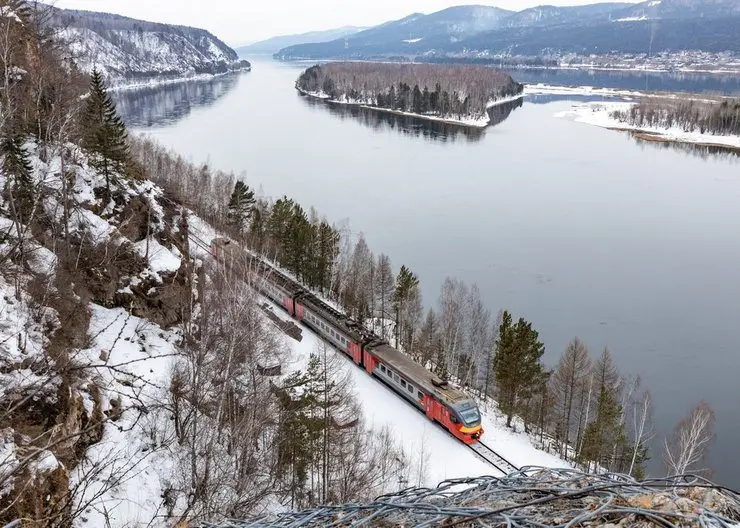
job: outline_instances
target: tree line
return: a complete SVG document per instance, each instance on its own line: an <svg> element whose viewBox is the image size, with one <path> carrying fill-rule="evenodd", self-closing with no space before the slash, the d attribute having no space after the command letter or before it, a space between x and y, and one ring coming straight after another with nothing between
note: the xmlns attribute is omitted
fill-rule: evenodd
<svg viewBox="0 0 740 528"><path fill-rule="evenodd" d="M626 111L613 111L612 116L622 122L639 127L671 128L676 127L686 132L699 132L703 134L726 135L740 135L740 99L726 99L711 102L679 97L674 99L662 98L656 98L644 99Z"/></svg>
<svg viewBox="0 0 740 528"><path fill-rule="evenodd" d="M314 212L308 214L294 201L284 196L274 202L255 197L246 184L235 181L232 175L188 164L150 141L137 139L132 142L153 156L144 166L177 166L177 174L192 177L161 181L174 191L194 184L223 189L233 184L232 193L221 192L222 206L209 203L216 195L190 194L204 212L221 210L220 226L294 273L300 280L341 305L346 312L432 371L479 396L483 402L494 398L508 425L528 432L543 448L587 469L606 469L644 476L654 432L651 424L652 398L639 379L620 375L608 348L593 358L586 344L574 337L554 367L543 363L545 346L532 322L505 311L495 314L486 307L478 287L453 278L444 280L436 304L424 311L419 279L407 265L395 270L388 255L373 253L362 233L354 235L344 226L331 226ZM670 471L706 470L706 449L712 436L713 414L705 403L693 410L694 421L687 419L665 443L663 456ZM682 459L686 438L701 438L702 449L689 451ZM685 434L690 423L703 425L695 436ZM321 244L322 227L327 236Z"/></svg>
<svg viewBox="0 0 740 528"><path fill-rule="evenodd" d="M364 104L372 106L424 115L468 117L466 116L485 116L489 102L520 93L524 88L503 71L480 66L429 64L405 64L337 62L310 67L300 75L296 83L299 88L310 93L322 93L334 100Z"/></svg>

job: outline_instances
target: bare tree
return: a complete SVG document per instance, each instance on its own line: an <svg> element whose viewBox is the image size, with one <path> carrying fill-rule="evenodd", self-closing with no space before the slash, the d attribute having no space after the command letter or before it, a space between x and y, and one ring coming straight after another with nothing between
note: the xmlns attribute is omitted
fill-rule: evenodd
<svg viewBox="0 0 740 528"><path fill-rule="evenodd" d="M649 391L645 391L639 399L632 402L632 432L633 436L632 443L632 454L628 470L628 474L633 475L634 473L640 452L645 450L647 445L654 436L654 432L652 428L652 398Z"/></svg>
<svg viewBox="0 0 740 528"><path fill-rule="evenodd" d="M556 429L560 444L560 454L567 459L571 438L574 409L576 403L576 397L583 389L583 385L590 369L590 361L587 347L577 336L568 345L552 377L552 388L556 401L557 411L560 419Z"/></svg>
<svg viewBox="0 0 740 528"><path fill-rule="evenodd" d="M670 438L664 439L664 461L667 472L672 475L681 475L690 472L708 474L711 470L703 465L708 454L710 444L715 438L714 428L716 416L714 412L707 402L702 401L683 419L678 423Z"/></svg>
<svg viewBox="0 0 740 528"><path fill-rule="evenodd" d="M388 322L393 320L392 299L394 295L395 287L395 278L392 270L390 258L385 253L378 256L377 263L375 267L374 296L376 300L375 305L379 310L373 314L373 326L376 327L376 321L379 320L380 326L380 335L384 340L390 337Z"/></svg>

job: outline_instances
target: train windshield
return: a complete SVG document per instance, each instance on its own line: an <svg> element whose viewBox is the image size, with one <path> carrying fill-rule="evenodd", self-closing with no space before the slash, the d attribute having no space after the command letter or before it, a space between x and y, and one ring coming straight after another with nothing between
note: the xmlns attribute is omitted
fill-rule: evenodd
<svg viewBox="0 0 740 528"><path fill-rule="evenodd" d="M463 403L456 408L461 418L465 425L469 426L473 425L477 425L480 421L480 415L476 406L472 401Z"/></svg>

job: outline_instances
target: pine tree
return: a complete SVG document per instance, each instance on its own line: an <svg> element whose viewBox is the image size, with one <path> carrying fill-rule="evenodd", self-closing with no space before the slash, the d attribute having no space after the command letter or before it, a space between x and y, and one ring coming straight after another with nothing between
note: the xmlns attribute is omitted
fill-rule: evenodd
<svg viewBox="0 0 740 528"><path fill-rule="evenodd" d="M622 409L615 399L613 393L606 384L601 384L597 406L596 419L588 425L584 434L583 447L581 454L581 460L592 461L597 465L601 464L605 466L610 452L609 447L615 444L625 443L624 428L620 423Z"/></svg>
<svg viewBox="0 0 740 528"><path fill-rule="evenodd" d="M228 217L229 223L235 227L238 233L242 233L247 227L248 222L251 218L255 207L256 201L254 195L254 191L250 189L248 185L241 181L237 181L231 196L228 206Z"/></svg>
<svg viewBox="0 0 740 528"><path fill-rule="evenodd" d="M322 220L316 228L316 236L315 243L317 246L315 251L316 273L316 284L323 294L330 289L332 276L336 260L339 254L339 244L340 238L339 234L326 220Z"/></svg>
<svg viewBox="0 0 740 528"><path fill-rule="evenodd" d="M2 171L6 176L4 194L8 197L13 214L19 223L24 223L27 219L33 206L35 193L32 178L33 168L28 154L23 145L24 139L19 136L5 136L0 147L3 156L2 165Z"/></svg>
<svg viewBox="0 0 740 528"><path fill-rule="evenodd" d="M397 347L402 336L407 335L407 322L403 316L405 307L410 300L412 296L418 288L419 281L415 274L404 265L403 264L396 278L396 285L393 300L395 312L395 335L396 345Z"/></svg>
<svg viewBox="0 0 740 528"><path fill-rule="evenodd" d="M493 369L499 392L499 403L503 412L507 413L507 426L511 427L511 421L520 401L528 399L541 381L543 370L540 360L544 352L544 346L539 340L538 333L533 329L531 324L520 318L516 325L513 325L511 315L506 310L503 315L496 344L496 351L493 361Z"/></svg>
<svg viewBox="0 0 740 528"><path fill-rule="evenodd" d="M444 352L442 348L441 343L439 343L438 348L434 372L443 382L449 381L449 373L447 363Z"/></svg>
<svg viewBox="0 0 740 528"><path fill-rule="evenodd" d="M107 92L107 88L100 72L94 69L91 77L90 91L81 120L82 138L81 145L90 154L90 164L97 170L104 174L106 181L106 196L110 197L111 180L116 181L117 176L124 172L129 156L126 127L116 111L115 105Z"/></svg>

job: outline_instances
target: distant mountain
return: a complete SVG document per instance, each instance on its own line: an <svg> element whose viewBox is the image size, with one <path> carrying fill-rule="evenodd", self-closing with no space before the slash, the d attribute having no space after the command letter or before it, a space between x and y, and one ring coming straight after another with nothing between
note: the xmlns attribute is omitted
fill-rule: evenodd
<svg viewBox="0 0 740 528"><path fill-rule="evenodd" d="M293 35L278 36L265 40L236 48L237 54L241 57L246 57L251 54L271 54L280 50L280 49L298 44L306 44L323 42L340 39L357 33L367 28L351 26L322 31L317 31Z"/></svg>
<svg viewBox="0 0 740 528"><path fill-rule="evenodd" d="M548 5L530 8L513 14L505 19L503 26L507 28L528 27L541 27L566 24L580 24L592 21L607 20L612 12L625 8L631 5L627 3L601 3L592 5L560 7Z"/></svg>
<svg viewBox="0 0 740 528"><path fill-rule="evenodd" d="M396 21L388 22L360 32L349 37L321 43L294 45L281 50L276 54L280 58L305 58L360 57L386 53L405 54L428 48L440 42L456 42L467 36L502 27L502 21L514 12L494 7L473 5L453 7L427 15L415 13Z"/></svg>
<svg viewBox="0 0 740 528"><path fill-rule="evenodd" d="M274 55L280 59L319 59L342 58L347 59L458 58L478 58L496 55L538 57L567 54L652 53L664 51L672 52L694 50L713 52L740 52L740 0L649 0L641 3L607 3L570 7L541 6L516 12L481 6L460 6L427 15L416 14L360 32L347 39L286 47Z"/></svg>
<svg viewBox="0 0 740 528"><path fill-rule="evenodd" d="M74 59L80 68L87 71L97 68L114 81L189 76L199 74L217 74L239 69L248 69L251 65L246 61L240 61L236 52L208 31L201 29L142 21L112 14L84 11L53 9L51 24L59 29L59 36L68 43Z"/></svg>

